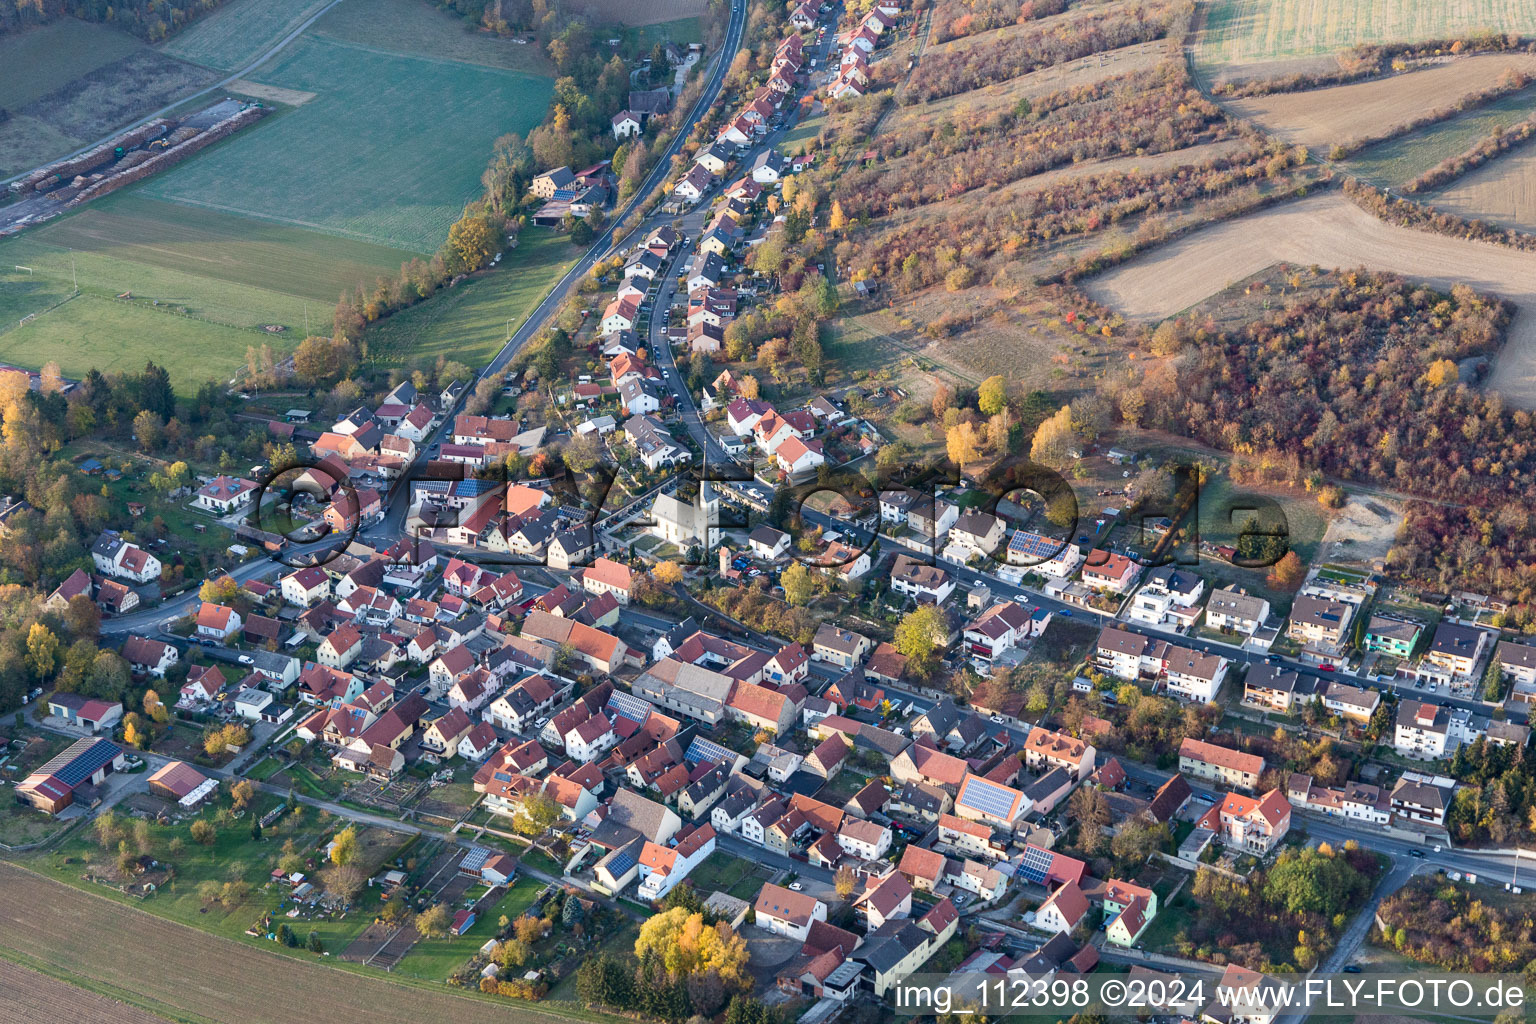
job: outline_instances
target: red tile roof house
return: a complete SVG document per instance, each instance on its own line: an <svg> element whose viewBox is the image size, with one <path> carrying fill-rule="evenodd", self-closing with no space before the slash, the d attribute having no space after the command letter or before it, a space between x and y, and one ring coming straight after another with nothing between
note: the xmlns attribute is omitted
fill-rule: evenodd
<svg viewBox="0 0 1536 1024"><path fill-rule="evenodd" d="M1140 574L1140 568L1132 559L1120 554L1112 554L1101 549L1094 549L1088 556L1082 570L1082 582L1088 587L1117 594L1124 594L1131 588Z"/></svg>
<svg viewBox="0 0 1536 1024"><path fill-rule="evenodd" d="M220 639L227 639L241 629L241 616L230 607L204 602L200 606L197 618L197 632L199 636Z"/></svg>
<svg viewBox="0 0 1536 1024"><path fill-rule="evenodd" d="M581 576L583 588L589 593L596 595L610 594L622 605L629 605L634 575L628 566L604 557L599 557L588 567L583 570Z"/></svg>
<svg viewBox="0 0 1536 1024"><path fill-rule="evenodd" d="M813 921L826 921L827 905L808 893L795 892L771 883L764 883L754 907L756 927L805 942Z"/></svg>
<svg viewBox="0 0 1536 1024"><path fill-rule="evenodd" d="M56 693L48 699L49 715L92 733L108 731L124 716L122 703L87 698L73 693Z"/></svg>
<svg viewBox="0 0 1536 1024"><path fill-rule="evenodd" d="M257 484L250 480L223 475L215 477L197 490L193 503L195 507L223 514L229 514L250 503L254 497L257 490Z"/></svg>

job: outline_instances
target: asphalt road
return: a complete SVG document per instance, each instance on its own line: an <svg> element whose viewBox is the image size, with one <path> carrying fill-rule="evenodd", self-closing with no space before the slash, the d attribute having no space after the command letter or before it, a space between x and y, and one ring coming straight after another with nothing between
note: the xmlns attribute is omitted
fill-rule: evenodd
<svg viewBox="0 0 1536 1024"><path fill-rule="evenodd" d="M680 150L698 121L708 110L720 93L724 77L742 40L746 19L746 0L735 0L720 53L716 56L709 80L688 116L686 126L681 128L650 174L625 207L610 218L608 226L596 239L585 255L560 279L530 316L509 338L502 348L481 373L478 380L501 373L517 352L533 338L564 301L571 289L613 246L616 228L639 207L654 188L671 173L671 159ZM649 218L637 230L644 231L670 220L669 216L657 214Z"/></svg>

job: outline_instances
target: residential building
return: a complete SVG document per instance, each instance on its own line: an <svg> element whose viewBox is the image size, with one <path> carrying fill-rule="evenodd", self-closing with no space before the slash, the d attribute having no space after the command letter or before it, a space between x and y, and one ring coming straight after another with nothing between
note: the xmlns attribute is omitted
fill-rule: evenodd
<svg viewBox="0 0 1536 1024"><path fill-rule="evenodd" d="M1225 588L1213 592L1205 608L1206 625L1212 628L1251 636L1268 620L1271 610L1269 601L1249 594L1245 590L1234 588Z"/></svg>
<svg viewBox="0 0 1536 1024"><path fill-rule="evenodd" d="M1444 707L1420 701L1406 699L1399 702L1395 716L1393 744L1395 750L1403 756L1423 760L1435 760L1445 756L1454 749L1450 744L1450 712Z"/></svg>
<svg viewBox="0 0 1536 1024"><path fill-rule="evenodd" d="M802 941L806 939L813 922L827 920L827 905L808 893L793 891L771 883L764 883L754 906L756 927Z"/></svg>
<svg viewBox="0 0 1536 1024"><path fill-rule="evenodd" d="M1252 790L1256 788L1265 766L1264 758L1191 738L1185 738L1179 748L1179 770L1195 777L1223 784L1225 787Z"/></svg>
<svg viewBox="0 0 1536 1024"><path fill-rule="evenodd" d="M1277 788L1257 798L1228 793L1204 815L1198 823L1200 827L1210 829L1225 846L1257 856L1265 856L1283 839L1290 826L1291 807L1285 796Z"/></svg>

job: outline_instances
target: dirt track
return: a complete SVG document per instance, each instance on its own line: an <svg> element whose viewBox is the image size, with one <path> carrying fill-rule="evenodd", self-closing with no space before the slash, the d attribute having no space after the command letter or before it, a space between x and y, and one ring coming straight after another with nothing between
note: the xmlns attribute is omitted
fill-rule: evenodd
<svg viewBox="0 0 1536 1024"><path fill-rule="evenodd" d="M1205 228L1085 283L1091 297L1138 320L1157 321L1182 311L1227 286L1276 263L1365 268L1396 273L1443 289L1459 282L1513 301L1518 309L1490 383L1514 405L1536 408L1536 254L1387 225L1336 194L1325 194Z"/></svg>
<svg viewBox="0 0 1536 1024"><path fill-rule="evenodd" d="M1286 141L1324 147L1364 137L1380 135L1391 126L1402 124L1431 110L1452 105L1459 97L1492 86L1508 67L1536 75L1536 56L1525 54L1488 54L1389 78L1310 91L1269 95L1226 102L1222 105L1237 116L1249 118Z"/></svg>

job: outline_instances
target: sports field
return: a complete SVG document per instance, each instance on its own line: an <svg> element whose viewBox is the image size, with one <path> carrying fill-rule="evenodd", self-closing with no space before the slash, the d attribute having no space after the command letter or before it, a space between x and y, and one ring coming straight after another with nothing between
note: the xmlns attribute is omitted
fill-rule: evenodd
<svg viewBox="0 0 1536 1024"><path fill-rule="evenodd" d="M152 197L424 253L434 252L464 204L480 192L479 178L495 139L506 132L526 132L542 119L553 87L548 78L480 66L382 52L315 36L305 36L252 78L260 82L318 94L314 100L146 182L141 191Z"/></svg>
<svg viewBox="0 0 1536 1024"><path fill-rule="evenodd" d="M163 52L190 62L221 70L232 71L244 66L277 43L325 5L330 0L231 0L176 35L161 47Z"/></svg>
<svg viewBox="0 0 1536 1024"><path fill-rule="evenodd" d="M1198 62L1207 66L1250 63L1331 53L1364 43L1403 42L1461 37L1479 30L1526 35L1536 31L1536 0L1211 0L1205 10L1204 24L1195 48Z"/></svg>
<svg viewBox="0 0 1536 1024"><path fill-rule="evenodd" d="M128 290L159 294L164 288L187 289L209 301L244 308L267 310L265 302L230 302L228 298L186 281L163 283L155 268L211 279L244 289L280 293L333 305L340 293L362 284L370 286L380 275L394 275L413 254L407 251L203 209L161 202L138 193L122 193L88 204L77 213L0 244L0 265L30 262L31 242L81 251L81 267L94 255L116 266L96 271L113 294ZM20 249L23 255L11 259L6 248Z"/></svg>

